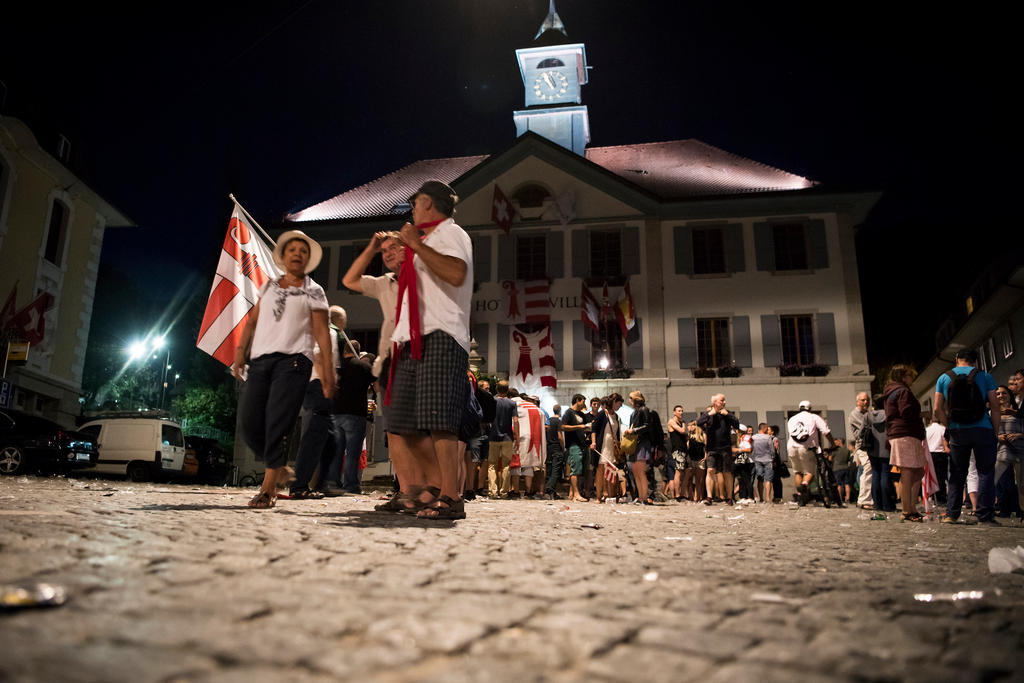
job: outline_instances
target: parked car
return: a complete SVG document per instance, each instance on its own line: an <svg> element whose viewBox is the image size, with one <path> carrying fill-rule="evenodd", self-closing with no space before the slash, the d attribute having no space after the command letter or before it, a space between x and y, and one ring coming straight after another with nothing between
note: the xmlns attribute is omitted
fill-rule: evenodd
<svg viewBox="0 0 1024 683"><path fill-rule="evenodd" d="M14 410L2 409L0 413L0 474L13 475L36 470L54 470L59 471L95 467L99 456L95 441L87 433L65 429L55 422L39 416L31 415Z"/></svg>
<svg viewBox="0 0 1024 683"><path fill-rule="evenodd" d="M224 450L215 439L186 435L185 440L186 446L193 454L198 461L198 468L197 479L205 483L218 484L225 483L230 472L232 460L231 454Z"/></svg>
<svg viewBox="0 0 1024 683"><path fill-rule="evenodd" d="M138 418L107 418L94 420L82 425L79 430L94 438L102 454L94 471L101 473L125 475L133 481L145 481L163 474L177 475L182 473L185 463L185 447L183 434L179 424L161 418L142 417Z"/></svg>

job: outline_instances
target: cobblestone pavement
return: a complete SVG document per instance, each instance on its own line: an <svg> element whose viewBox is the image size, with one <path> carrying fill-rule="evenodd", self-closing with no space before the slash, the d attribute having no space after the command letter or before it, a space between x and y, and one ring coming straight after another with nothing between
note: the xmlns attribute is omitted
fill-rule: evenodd
<svg viewBox="0 0 1024 683"><path fill-rule="evenodd" d="M1024 574L989 574L986 557L991 547L1024 545L1024 529L872 521L858 509L670 504L655 507L484 500L467 504L468 519L451 524L373 512L374 496L279 502L273 511L251 511L244 506L252 490L88 479L0 479L0 582L43 581L66 586L70 598L65 606L0 614L0 681L322 681L367 678L384 681L555 681L590 680L803 682L847 680L980 681L1024 679ZM984 591L981 600L921 602L914 594Z"/></svg>

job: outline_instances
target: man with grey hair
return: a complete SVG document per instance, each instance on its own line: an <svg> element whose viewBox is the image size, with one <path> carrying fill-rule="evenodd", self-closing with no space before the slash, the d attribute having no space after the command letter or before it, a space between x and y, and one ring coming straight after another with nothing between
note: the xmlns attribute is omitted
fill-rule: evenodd
<svg viewBox="0 0 1024 683"><path fill-rule="evenodd" d="M707 411L697 419L697 425L704 430L706 437L706 461L707 465L705 505L712 505L714 496L715 486L721 473L722 496L727 504L732 505L733 475L735 457L732 452L732 431L739 428L738 419L727 410L724 394L719 393L711 397L712 404Z"/></svg>
<svg viewBox="0 0 1024 683"><path fill-rule="evenodd" d="M872 509L874 506L871 493L872 470L868 453L864 443L865 433L870 404L870 398L867 392L862 391L856 395L856 407L851 413L849 418L850 436L850 442L854 447L854 459L860 471L859 482L859 492L857 502L857 506L863 509Z"/></svg>

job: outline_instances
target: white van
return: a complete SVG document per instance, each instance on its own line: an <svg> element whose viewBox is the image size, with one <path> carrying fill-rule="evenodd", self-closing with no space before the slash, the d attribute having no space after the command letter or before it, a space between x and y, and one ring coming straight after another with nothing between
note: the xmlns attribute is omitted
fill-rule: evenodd
<svg viewBox="0 0 1024 683"><path fill-rule="evenodd" d="M156 418L105 418L86 423L77 430L92 436L99 450L99 458L93 472L126 475L133 481L145 481L160 473L181 473L184 466L186 450L181 426L173 422Z"/></svg>

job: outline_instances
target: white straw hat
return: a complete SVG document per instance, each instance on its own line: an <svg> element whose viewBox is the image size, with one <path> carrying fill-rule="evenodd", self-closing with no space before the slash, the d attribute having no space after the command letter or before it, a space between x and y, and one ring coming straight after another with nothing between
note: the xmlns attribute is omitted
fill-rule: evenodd
<svg viewBox="0 0 1024 683"><path fill-rule="evenodd" d="M276 264L281 268L285 268L283 261L283 249L286 244L294 239L300 239L304 241L309 245L310 255L305 271L308 274L317 268L322 258L322 248L317 242L300 230L290 230L282 234L277 240L273 252L273 258Z"/></svg>

